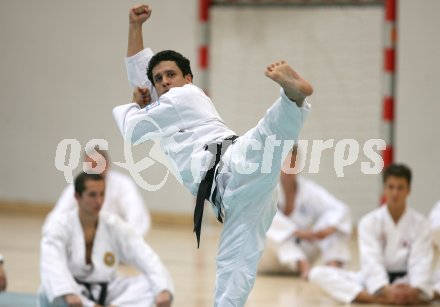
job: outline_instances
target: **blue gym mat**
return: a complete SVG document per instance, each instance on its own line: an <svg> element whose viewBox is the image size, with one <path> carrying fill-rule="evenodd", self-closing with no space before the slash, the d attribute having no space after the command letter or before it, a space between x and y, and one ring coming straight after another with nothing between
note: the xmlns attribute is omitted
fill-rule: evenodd
<svg viewBox="0 0 440 307"><path fill-rule="evenodd" d="M36 305L36 295L24 293L5 292L1 292L3 293L0 293L0 307L35 307Z"/></svg>

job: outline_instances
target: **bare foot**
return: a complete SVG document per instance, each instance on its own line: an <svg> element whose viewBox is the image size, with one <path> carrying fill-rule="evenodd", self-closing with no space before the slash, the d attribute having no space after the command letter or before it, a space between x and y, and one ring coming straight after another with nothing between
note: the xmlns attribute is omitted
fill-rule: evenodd
<svg viewBox="0 0 440 307"><path fill-rule="evenodd" d="M307 281L308 279L311 268L309 262L304 260L299 260L297 263L301 278Z"/></svg>
<svg viewBox="0 0 440 307"><path fill-rule="evenodd" d="M288 98L296 103L299 107L302 106L304 99L309 96L313 93L313 88L309 82L304 79L298 74L284 61L279 61L281 62L276 62L270 65L266 68L265 75L271 79L279 84L283 89Z"/></svg>

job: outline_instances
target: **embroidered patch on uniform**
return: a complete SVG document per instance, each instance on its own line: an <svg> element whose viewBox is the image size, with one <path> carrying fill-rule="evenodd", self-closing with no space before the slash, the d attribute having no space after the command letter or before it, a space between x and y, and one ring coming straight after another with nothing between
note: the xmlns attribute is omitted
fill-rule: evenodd
<svg viewBox="0 0 440 307"><path fill-rule="evenodd" d="M107 252L106 254L105 252L104 259L104 263L108 266L110 267L114 265L115 261L115 257L113 253L109 252Z"/></svg>
<svg viewBox="0 0 440 307"><path fill-rule="evenodd" d="M159 100L154 102L153 102L149 104L145 107L146 110L150 110L155 107L159 106L160 102L159 104Z"/></svg>

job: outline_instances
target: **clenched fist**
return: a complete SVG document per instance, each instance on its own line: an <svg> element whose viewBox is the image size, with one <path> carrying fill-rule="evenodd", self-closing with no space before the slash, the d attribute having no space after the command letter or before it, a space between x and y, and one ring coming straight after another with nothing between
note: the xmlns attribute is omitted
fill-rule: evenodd
<svg viewBox="0 0 440 307"><path fill-rule="evenodd" d="M137 5L130 9L129 14L129 19L130 23L139 25L144 23L151 15L152 10L150 9L148 5L142 4L141 5Z"/></svg>

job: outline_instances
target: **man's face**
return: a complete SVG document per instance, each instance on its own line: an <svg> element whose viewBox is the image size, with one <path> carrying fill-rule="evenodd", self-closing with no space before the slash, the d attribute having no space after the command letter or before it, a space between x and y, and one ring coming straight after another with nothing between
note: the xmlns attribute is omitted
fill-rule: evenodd
<svg viewBox="0 0 440 307"><path fill-rule="evenodd" d="M394 176L389 176L386 180L384 184L384 194L387 205L406 205L406 200L410 192L410 187L408 182L406 178L402 177Z"/></svg>
<svg viewBox="0 0 440 307"><path fill-rule="evenodd" d="M174 61L162 61L157 64L153 69L152 74L154 82L154 85L159 96L163 95L165 93L170 89L174 87L181 87L192 82L192 77L189 75L183 76L183 73Z"/></svg>
<svg viewBox="0 0 440 307"><path fill-rule="evenodd" d="M86 180L85 185L85 189L82 193L82 195L75 194L79 206L79 210L87 215L96 216L98 215L104 201L105 184L104 180Z"/></svg>

